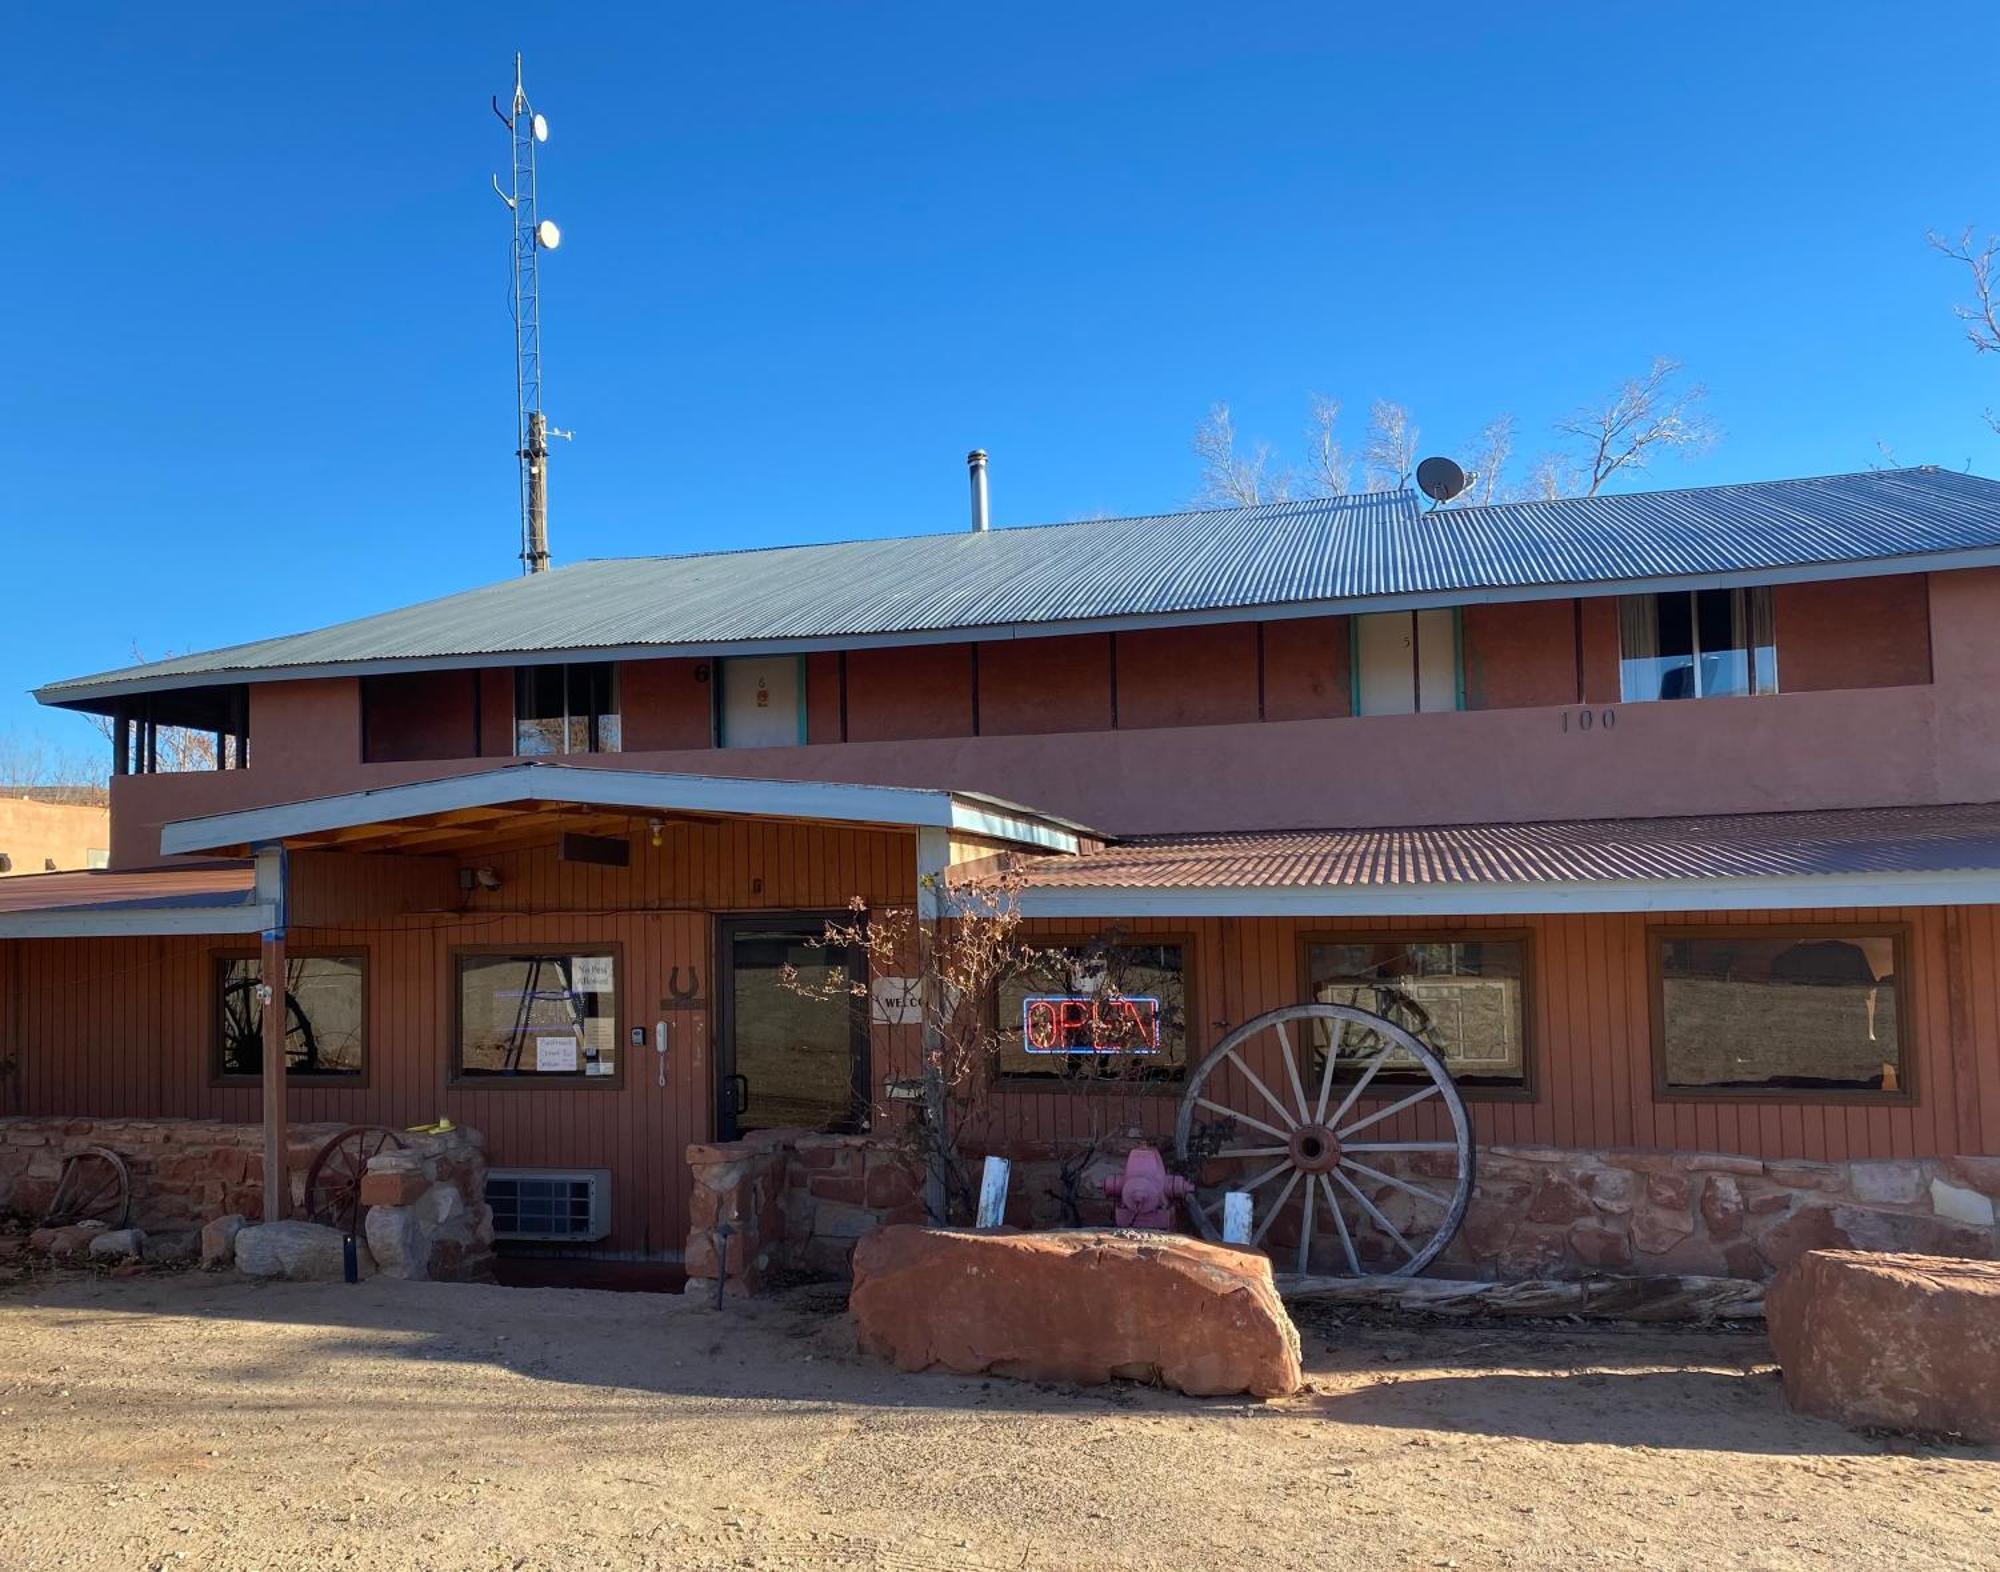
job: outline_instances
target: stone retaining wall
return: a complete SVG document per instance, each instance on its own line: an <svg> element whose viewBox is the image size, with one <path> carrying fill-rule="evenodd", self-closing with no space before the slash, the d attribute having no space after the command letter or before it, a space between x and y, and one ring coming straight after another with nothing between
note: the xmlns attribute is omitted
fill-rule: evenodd
<svg viewBox="0 0 2000 1572"><path fill-rule="evenodd" d="M1840 1162L1770 1161L1730 1154L1633 1149L1585 1150L1528 1146L1495 1146L1479 1150L1475 1194L1460 1232L1433 1273L1503 1280L1576 1277L1599 1273L1654 1275L1722 1275L1763 1281L1811 1248L1857 1248L1985 1259L2000 1256L1995 1200L2000 1197L2000 1158L1974 1157ZM1395 1222L1411 1203L1384 1187L1373 1196ZM1415 1154L1402 1165L1411 1178L1425 1175L1424 1154Z"/></svg>
<svg viewBox="0 0 2000 1572"><path fill-rule="evenodd" d="M686 1150L693 1177L689 1233L684 1260L690 1292L709 1291L719 1275L732 1295L756 1293L773 1272L844 1277L858 1238L887 1222L924 1222L921 1186L900 1148L869 1137L787 1130L759 1131L736 1142L695 1144Z"/></svg>
<svg viewBox="0 0 2000 1572"><path fill-rule="evenodd" d="M191 1233L216 1218L238 1214L255 1223L263 1216L262 1126L207 1120L29 1117L0 1117L0 1210L38 1221L52 1201L65 1155L80 1148L102 1145L125 1161L132 1184L131 1225L153 1235ZM406 1133L408 1166L422 1177L425 1213L434 1238L425 1258L431 1276L458 1277L490 1275L492 1252L491 1214L484 1201L485 1160L480 1132L460 1127L442 1135ZM294 1124L288 1130L287 1162L293 1212L302 1206L306 1172L321 1146L347 1126L332 1123Z"/></svg>
<svg viewBox="0 0 2000 1572"><path fill-rule="evenodd" d="M1460 1233L1433 1269L1435 1275L1505 1281L1613 1274L1729 1276L1762 1282L1810 1248L1853 1248L2000 1259L2000 1157L1960 1157L1842 1162L1770 1161L1730 1154L1649 1150L1495 1146L1480 1149L1475 1194ZM686 1266L691 1283L711 1286L725 1263L731 1292L754 1294L773 1271L845 1276L856 1239L884 1223L922 1221L921 1185L899 1147L875 1138L771 1130L739 1141L689 1147L694 1183ZM1063 1226L1062 1152L1038 1146L1016 1151L1006 1220L1025 1229ZM1073 1190L1083 1226L1112 1222L1101 1180L1121 1167L1134 1138L1103 1142ZM1400 1226L1418 1203L1384 1185L1370 1196ZM1436 1182L1432 1154L1412 1154L1399 1165L1404 1178ZM723 1222L732 1232L717 1251Z"/></svg>

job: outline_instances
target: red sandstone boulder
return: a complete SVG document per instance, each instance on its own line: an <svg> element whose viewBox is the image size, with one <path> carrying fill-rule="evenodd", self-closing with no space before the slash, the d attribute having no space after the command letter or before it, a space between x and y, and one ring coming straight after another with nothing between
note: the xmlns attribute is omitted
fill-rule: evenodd
<svg viewBox="0 0 2000 1572"><path fill-rule="evenodd" d="M1193 1395L1249 1393L1262 1397L1289 1396L1302 1385L1298 1335L1274 1287L1269 1260L1261 1254L1172 1235L1132 1231L976 1232L897 1225L868 1234L854 1251L851 1305L862 1347L912 1371L939 1367L963 1374L984 1372L1030 1380L1104 1383L1115 1378L1155 1381Z"/></svg>
<svg viewBox="0 0 2000 1572"><path fill-rule="evenodd" d="M1765 1297L1768 1332L1781 1364L1787 1396L1793 1407L1849 1426L1959 1435L1973 1441L2000 1442L2000 1264L1926 1256L1815 1249L1802 1255L1782 1272Z"/></svg>

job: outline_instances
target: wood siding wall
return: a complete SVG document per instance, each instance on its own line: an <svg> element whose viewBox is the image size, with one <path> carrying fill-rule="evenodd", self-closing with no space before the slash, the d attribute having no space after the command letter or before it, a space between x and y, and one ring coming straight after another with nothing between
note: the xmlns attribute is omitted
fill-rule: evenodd
<svg viewBox="0 0 2000 1572"><path fill-rule="evenodd" d="M409 1124L445 1115L485 1131L495 1164L613 1169L615 1250L677 1251L686 1229L685 1146L713 1133L714 919L718 913L840 908L856 893L877 907L897 904L915 886L914 845L909 835L743 824L669 827L657 854L635 835L635 867L619 870L560 865L546 848L472 859L499 872L503 885L456 909L356 918L433 898L443 883L405 860L325 857L310 865L311 902L332 919L293 931L293 945L367 954L369 1027L365 1086L293 1088L293 1120ZM1532 1100L1467 1097L1480 1143L1696 1149L1818 1161L2000 1152L2000 913L1986 907L1742 914L1611 915L1338 925L1343 933L1530 928L1533 944L1528 1004ZM1880 922L1909 924L1909 1105L1882 1106L1818 1100L1665 1102L1653 1094L1647 945L1649 927L1699 923ZM7 942L0 963L7 986L4 1053L19 1060L6 1111L257 1120L257 1089L212 1081L213 958L241 941L139 938ZM466 1088L449 1084L457 948L485 943L585 947L620 945L620 1075L612 1086ZM1325 925L1289 920L1158 920L1119 924L1122 934L1187 939L1192 1053L1203 1054L1232 1026L1302 996L1300 942ZM992 1105L1007 1143L1059 1144L1136 1124L1165 1138L1176 1114L1176 1088L1092 1094L1005 1088ZM632 1050L624 1034L657 1020L673 966L698 969L707 1006L696 1033L681 1029L663 1089L651 1049ZM877 1081L913 1065L914 1033L877 1026L872 1050ZM1030 924L1031 935L1086 935L1089 924ZM1406 1114L1382 1133L1433 1134L1425 1120Z"/></svg>

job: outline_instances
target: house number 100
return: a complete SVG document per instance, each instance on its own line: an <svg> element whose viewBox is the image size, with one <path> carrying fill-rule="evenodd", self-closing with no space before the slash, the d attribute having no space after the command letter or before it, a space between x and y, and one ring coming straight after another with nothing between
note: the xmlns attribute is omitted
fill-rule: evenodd
<svg viewBox="0 0 2000 1572"><path fill-rule="evenodd" d="M1608 707L1601 710L1584 709L1561 712L1561 732L1588 732L1594 729L1614 730L1617 722L1617 710Z"/></svg>

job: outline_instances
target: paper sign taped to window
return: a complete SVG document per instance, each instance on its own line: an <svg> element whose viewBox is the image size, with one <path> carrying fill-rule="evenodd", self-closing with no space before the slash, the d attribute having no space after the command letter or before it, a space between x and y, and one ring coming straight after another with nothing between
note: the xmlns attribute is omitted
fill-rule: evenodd
<svg viewBox="0 0 2000 1572"><path fill-rule="evenodd" d="M578 1068L578 1045L575 1038L542 1036L535 1039L537 1071L543 1073L575 1073Z"/></svg>
<svg viewBox="0 0 2000 1572"><path fill-rule="evenodd" d="M608 955L572 957L572 987L579 993L607 993L613 990L613 958Z"/></svg>

